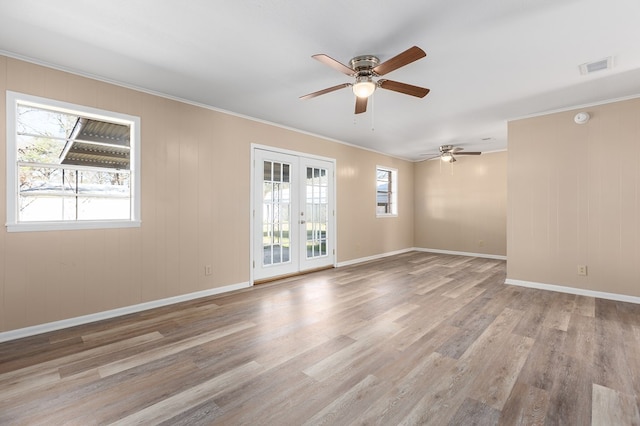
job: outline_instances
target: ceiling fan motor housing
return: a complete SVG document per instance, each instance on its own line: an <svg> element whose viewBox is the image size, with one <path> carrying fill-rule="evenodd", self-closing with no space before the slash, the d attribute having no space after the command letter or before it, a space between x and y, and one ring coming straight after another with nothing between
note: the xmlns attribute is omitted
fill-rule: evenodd
<svg viewBox="0 0 640 426"><path fill-rule="evenodd" d="M351 68L356 71L356 76L371 76L374 74L372 70L380 63L379 59L377 57L370 55L364 55L360 56L357 56L351 59L350 62Z"/></svg>

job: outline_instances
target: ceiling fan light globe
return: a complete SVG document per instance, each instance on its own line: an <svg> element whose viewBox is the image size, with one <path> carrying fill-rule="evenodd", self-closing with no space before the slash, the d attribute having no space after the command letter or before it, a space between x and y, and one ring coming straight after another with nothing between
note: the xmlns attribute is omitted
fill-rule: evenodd
<svg viewBox="0 0 640 426"><path fill-rule="evenodd" d="M450 153L443 153L441 156L441 160L444 162L449 163L453 163L451 162L455 161L453 157Z"/></svg>
<svg viewBox="0 0 640 426"><path fill-rule="evenodd" d="M367 98L372 95L376 88L376 84L370 80L363 80L355 82L352 87L353 93L358 97L363 98Z"/></svg>

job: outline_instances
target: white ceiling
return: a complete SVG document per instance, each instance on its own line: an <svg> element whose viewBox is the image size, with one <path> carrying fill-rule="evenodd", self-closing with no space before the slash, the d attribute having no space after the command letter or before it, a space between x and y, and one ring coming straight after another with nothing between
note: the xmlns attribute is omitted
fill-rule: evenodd
<svg viewBox="0 0 640 426"><path fill-rule="evenodd" d="M442 144L454 144L469 150L493 151L506 148L506 124L509 119L640 94L640 0L343 0L339 1L277 0L0 0L0 53L155 92L342 141L403 158L419 160ZM426 50L427 57L390 73L386 78L432 89L423 100L383 89L376 90L365 114L354 115L354 96L348 88L304 101L299 96L352 80L310 56L322 52L346 64L356 55L374 54L384 61L414 45ZM579 73L579 64L614 56L614 68L585 76Z"/></svg>

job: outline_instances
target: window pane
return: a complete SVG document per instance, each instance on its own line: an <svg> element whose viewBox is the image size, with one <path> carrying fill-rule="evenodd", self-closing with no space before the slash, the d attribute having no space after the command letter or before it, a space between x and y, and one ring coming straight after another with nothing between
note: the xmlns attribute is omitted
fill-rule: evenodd
<svg viewBox="0 0 640 426"><path fill-rule="evenodd" d="M128 197L130 193L130 176L128 172L85 171L79 171L79 180L77 189L79 194L96 194L120 197Z"/></svg>
<svg viewBox="0 0 640 426"><path fill-rule="evenodd" d="M281 204L281 209L279 218L282 223L290 223L290 205L288 204Z"/></svg>
<svg viewBox="0 0 640 426"><path fill-rule="evenodd" d="M19 135L29 134L30 135L38 135L59 138L68 138L72 132L78 121L78 116L55 111L48 110L31 106L18 104L17 111L16 128Z"/></svg>
<svg viewBox="0 0 640 426"><path fill-rule="evenodd" d="M22 195L28 195L28 193L36 193L39 195L48 194L49 196L60 195L64 192L75 192L75 177L72 171L62 169L54 167L35 167L23 166L19 168L19 190Z"/></svg>
<svg viewBox="0 0 640 426"><path fill-rule="evenodd" d="M130 211L131 211L129 198L124 198L117 199L111 198L89 197L78 197L78 213L77 211L78 220L117 220L130 219Z"/></svg>
<svg viewBox="0 0 640 426"><path fill-rule="evenodd" d="M378 181L377 186L377 191L380 193L384 193L388 192L388 183L385 181Z"/></svg>
<svg viewBox="0 0 640 426"><path fill-rule="evenodd" d="M281 256L281 261L282 263L286 263L290 261L290 247L288 243L284 245L281 248L282 255Z"/></svg>
<svg viewBox="0 0 640 426"><path fill-rule="evenodd" d="M328 189L326 186L320 188L320 203L324 204L328 203Z"/></svg>
<svg viewBox="0 0 640 426"><path fill-rule="evenodd" d="M271 244L271 225L268 223L263 223L263 245L267 246Z"/></svg>
<svg viewBox="0 0 640 426"><path fill-rule="evenodd" d="M20 221L53 221L62 220L62 207L63 199L44 196L20 196L19 199Z"/></svg>
<svg viewBox="0 0 640 426"><path fill-rule="evenodd" d="M377 179L383 181L387 181L389 180L389 176L391 172L386 170L378 169L377 172Z"/></svg>
<svg viewBox="0 0 640 426"><path fill-rule="evenodd" d="M267 161L265 161L264 164L264 175L263 180L267 182L268 180L268 182L272 181L272 163Z"/></svg>
<svg viewBox="0 0 640 426"><path fill-rule="evenodd" d="M46 163L59 164L65 145L65 141L63 140L29 136L17 136L17 160L23 162L29 162Z"/></svg>
<svg viewBox="0 0 640 426"><path fill-rule="evenodd" d="M283 169L283 182L290 182L290 168L289 164L284 164L282 165Z"/></svg>
<svg viewBox="0 0 640 426"><path fill-rule="evenodd" d="M290 192L291 184L289 183L283 183L281 187L281 191L280 196L281 202L288 203L289 203L290 199Z"/></svg>
<svg viewBox="0 0 640 426"><path fill-rule="evenodd" d="M266 202L271 202L273 198L273 184L270 182L263 182L263 200Z"/></svg>
<svg viewBox="0 0 640 426"><path fill-rule="evenodd" d="M279 202L281 199L282 192L281 189L281 184L279 183L274 183L273 186L273 201L275 202Z"/></svg>
<svg viewBox="0 0 640 426"><path fill-rule="evenodd" d="M281 173L281 163L274 163L273 166L274 167L273 172L273 181L278 182L280 182L282 178Z"/></svg>

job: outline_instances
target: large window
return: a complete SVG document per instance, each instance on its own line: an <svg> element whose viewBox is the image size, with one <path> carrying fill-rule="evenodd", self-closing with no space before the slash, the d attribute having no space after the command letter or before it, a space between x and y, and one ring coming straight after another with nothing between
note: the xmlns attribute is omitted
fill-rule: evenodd
<svg viewBox="0 0 640 426"><path fill-rule="evenodd" d="M7 91L7 230L12 231L25 231L122 227L139 226L140 207L139 147L140 121L138 117L90 108Z"/></svg>
<svg viewBox="0 0 640 426"><path fill-rule="evenodd" d="M383 216L397 216L397 171L398 170L379 166L376 169L377 182L376 180L376 213L378 217Z"/></svg>

